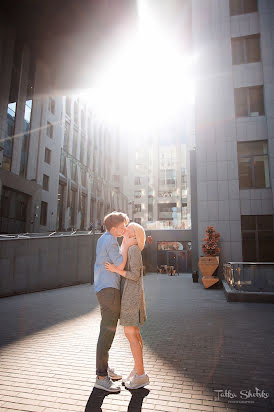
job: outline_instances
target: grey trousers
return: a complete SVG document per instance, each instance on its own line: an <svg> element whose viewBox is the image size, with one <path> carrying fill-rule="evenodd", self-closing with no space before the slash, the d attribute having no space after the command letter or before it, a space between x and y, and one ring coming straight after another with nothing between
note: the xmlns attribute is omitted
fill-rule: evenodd
<svg viewBox="0 0 274 412"><path fill-rule="evenodd" d="M99 291L96 295L100 306L101 314L101 318L100 331L97 344L96 359L96 372L97 376L108 376L108 365L109 351L113 341L115 334L118 320L120 316L120 312L121 298L120 290L113 288L106 288Z"/></svg>

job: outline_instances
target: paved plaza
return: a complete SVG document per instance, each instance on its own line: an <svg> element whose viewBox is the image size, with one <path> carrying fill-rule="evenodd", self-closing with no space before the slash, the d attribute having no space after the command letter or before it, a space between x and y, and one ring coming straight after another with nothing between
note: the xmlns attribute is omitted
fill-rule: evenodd
<svg viewBox="0 0 274 412"><path fill-rule="evenodd" d="M214 412L235 411L264 411L269 412L274 410L274 386L273 382L274 358L274 335L273 320L274 306L270 304L248 303L227 303L222 289L204 289L200 283L193 283L190 274L171 277L160 274L149 274L144 278L148 319L142 330L145 366L151 382L147 388L129 392L123 387L121 393L105 396L103 391L93 389L95 377L95 353L100 321L100 315L93 286L83 285L0 299L0 411L56 412L61 411L100 411L100 404L103 411L168 411L172 412L187 411L210 411ZM132 361L128 343L123 334L123 329L119 326L110 354L110 364L125 375L132 369Z"/></svg>

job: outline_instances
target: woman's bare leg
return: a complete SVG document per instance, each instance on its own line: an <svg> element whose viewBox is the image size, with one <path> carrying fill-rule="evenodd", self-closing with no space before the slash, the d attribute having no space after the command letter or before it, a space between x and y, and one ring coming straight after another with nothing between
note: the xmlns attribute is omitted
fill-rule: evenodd
<svg viewBox="0 0 274 412"><path fill-rule="evenodd" d="M143 351L143 343L139 328L138 329L138 337L140 345Z"/></svg>
<svg viewBox="0 0 274 412"><path fill-rule="evenodd" d="M144 373L143 359L142 348L142 339L138 327L130 326L128 326L124 327L125 336L126 336L130 344L131 350L134 360L135 368L138 375L143 375ZM141 343L140 341L141 338Z"/></svg>

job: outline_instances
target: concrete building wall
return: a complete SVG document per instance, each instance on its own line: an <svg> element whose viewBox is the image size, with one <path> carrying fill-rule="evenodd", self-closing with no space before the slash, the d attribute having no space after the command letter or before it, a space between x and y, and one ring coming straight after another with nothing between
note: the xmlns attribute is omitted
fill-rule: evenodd
<svg viewBox="0 0 274 412"><path fill-rule="evenodd" d="M0 297L23 293L27 293L84 283L93 282L93 269L92 265L93 257L93 236L87 235L79 235L37 238L0 240L0 265L1 269L0 288ZM95 246L100 235L95 234Z"/></svg>
<svg viewBox="0 0 274 412"><path fill-rule="evenodd" d="M206 2L202 0L193 0L192 5L193 41L194 51L197 55L196 113L195 111L197 154L198 229L198 235L200 250L206 227L211 224L221 235L221 261L242 261L241 215L273 215L273 192L272 188L250 189L239 189L239 179L237 142L267 140L270 169L271 186L273 187L273 102L274 95L273 82L273 46L273 34L274 2L266 0L258 0L258 11L253 13L230 16L229 0L220 1L212 0ZM265 114L260 116L235 117L234 88L252 86L263 85L264 95ZM260 32L261 61L247 64L232 65L232 51L231 40L235 37L252 35Z"/></svg>

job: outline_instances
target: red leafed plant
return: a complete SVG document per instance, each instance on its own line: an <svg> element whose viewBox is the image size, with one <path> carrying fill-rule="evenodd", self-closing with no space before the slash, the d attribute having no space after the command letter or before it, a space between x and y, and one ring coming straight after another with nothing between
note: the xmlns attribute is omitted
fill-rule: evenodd
<svg viewBox="0 0 274 412"><path fill-rule="evenodd" d="M220 238L220 234L215 231L213 226L208 226L206 230L206 237L202 240L205 242L202 246L203 253L207 256L215 256L219 255L220 251L220 247L219 249L218 244Z"/></svg>
<svg viewBox="0 0 274 412"><path fill-rule="evenodd" d="M152 236L147 236L146 243L148 244L152 244Z"/></svg>

